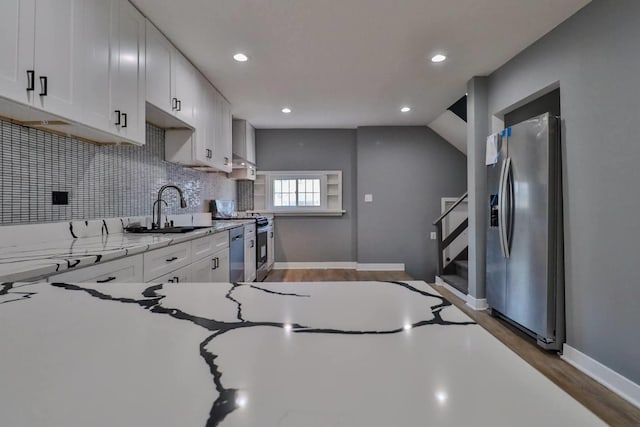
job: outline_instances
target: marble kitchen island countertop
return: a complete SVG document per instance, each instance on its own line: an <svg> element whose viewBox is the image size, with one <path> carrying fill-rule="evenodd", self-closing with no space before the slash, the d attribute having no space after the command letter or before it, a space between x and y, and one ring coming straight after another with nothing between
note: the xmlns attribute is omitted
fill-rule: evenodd
<svg viewBox="0 0 640 427"><path fill-rule="evenodd" d="M32 283L0 283L0 404L1 424L14 427L32 426L111 426L344 427L401 427L483 425L536 426L547 425L604 426L600 420L422 281L395 282L106 284Z"/></svg>
<svg viewBox="0 0 640 427"><path fill-rule="evenodd" d="M250 221L214 221L209 228L203 228L180 234L139 234L123 232L121 227L114 233L103 233L84 236L80 227L92 227L91 222L66 223L69 230L69 235L57 240L47 240L36 242L4 244L0 240L0 283L7 282L27 281L77 268L91 265L141 253L171 245L177 244L241 226ZM81 235L75 238L71 235ZM47 239L46 234L42 239Z"/></svg>

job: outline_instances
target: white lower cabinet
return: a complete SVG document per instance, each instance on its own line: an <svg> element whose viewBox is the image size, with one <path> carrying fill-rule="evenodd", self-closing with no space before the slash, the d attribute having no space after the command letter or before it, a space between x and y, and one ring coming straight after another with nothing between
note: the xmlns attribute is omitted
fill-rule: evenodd
<svg viewBox="0 0 640 427"><path fill-rule="evenodd" d="M256 237L256 224L249 224L244 227L245 246L244 255L245 264L244 271L245 281L252 282L256 280L256 248L257 244Z"/></svg>
<svg viewBox="0 0 640 427"><path fill-rule="evenodd" d="M96 283L163 283L197 282L202 283L218 282L229 283L229 231L223 231L215 234L140 254L69 271L47 277L47 282Z"/></svg>
<svg viewBox="0 0 640 427"><path fill-rule="evenodd" d="M212 273L215 262L212 258L208 257L198 261L194 262L190 267L191 273L191 277L190 281L196 283L204 283L211 282Z"/></svg>
<svg viewBox="0 0 640 427"><path fill-rule="evenodd" d="M65 282L88 283L139 283L143 282L143 255L137 255L103 263L93 266L70 271L48 277L47 282Z"/></svg>
<svg viewBox="0 0 640 427"><path fill-rule="evenodd" d="M213 262L212 269L212 273L211 277L210 282L228 283L230 275L229 254L229 249L227 248L214 254L212 261Z"/></svg>

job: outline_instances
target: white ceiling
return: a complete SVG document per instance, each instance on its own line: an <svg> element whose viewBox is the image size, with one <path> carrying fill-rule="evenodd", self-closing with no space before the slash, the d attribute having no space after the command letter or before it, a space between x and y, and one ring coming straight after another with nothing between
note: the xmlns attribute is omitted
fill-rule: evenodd
<svg viewBox="0 0 640 427"><path fill-rule="evenodd" d="M234 116L247 119L259 128L330 127L355 127L365 125L427 125L464 94L466 81L475 75L487 75L584 6L590 0L179 0L133 0L134 4L170 38L232 103ZM449 58L444 64L432 64L429 59L435 52L444 52ZM231 58L236 52L245 52L251 59L245 63L238 63ZM410 114L402 114L399 110L404 104L412 107ZM293 114L285 115L280 110L285 106L292 107Z"/></svg>

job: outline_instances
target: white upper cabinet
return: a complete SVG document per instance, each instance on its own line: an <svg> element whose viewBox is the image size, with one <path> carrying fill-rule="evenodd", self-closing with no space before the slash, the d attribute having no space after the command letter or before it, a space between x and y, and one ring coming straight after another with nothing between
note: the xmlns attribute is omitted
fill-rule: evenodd
<svg viewBox="0 0 640 427"><path fill-rule="evenodd" d="M171 59L173 47L169 41L149 20L146 23L146 76L147 93L146 100L166 113L173 114L172 101L172 88Z"/></svg>
<svg viewBox="0 0 640 427"><path fill-rule="evenodd" d="M196 69L193 66L181 53L174 49L172 54L171 67L171 73L173 77L172 106L175 112L176 116L189 125L195 126L194 119L194 110L198 95L198 78Z"/></svg>
<svg viewBox="0 0 640 427"><path fill-rule="evenodd" d="M111 72L112 106L115 131L124 138L143 144L145 139L146 62L145 57L146 48L145 39L145 18L126 0L116 0L119 6L117 12L117 30L113 33L111 53Z"/></svg>
<svg viewBox="0 0 640 427"><path fill-rule="evenodd" d="M84 73L83 66L84 58L82 54L82 16L83 0L36 0L35 15L35 32L34 55L35 87L34 106L60 116L72 119L80 119L82 115L82 91L80 73Z"/></svg>
<svg viewBox="0 0 640 427"><path fill-rule="evenodd" d="M101 130L112 131L113 122L111 69L110 65L111 57L111 35L116 25L113 7L117 8L117 2L101 0L85 0L83 15L83 35L84 43L83 54L85 59L84 72L80 75L83 80L82 84L84 88L83 123Z"/></svg>
<svg viewBox="0 0 640 427"><path fill-rule="evenodd" d="M35 0L0 0L0 28L2 28L2 37L0 37L0 84L0 96L23 103L32 104L35 90L28 91L28 87L35 87L34 82L33 69L34 53Z"/></svg>
<svg viewBox="0 0 640 427"><path fill-rule="evenodd" d="M226 172L231 172L232 168L232 112L231 105L225 98L220 95L221 102L222 106L221 110L222 114L221 119L222 120L221 127L221 141L219 149L220 155L219 157L222 162L222 169Z"/></svg>
<svg viewBox="0 0 640 427"><path fill-rule="evenodd" d="M176 117L190 128L196 128L196 110L198 99L198 72L195 68L149 20L147 22L147 101L159 110Z"/></svg>
<svg viewBox="0 0 640 427"><path fill-rule="evenodd" d="M126 142L145 144L145 20L127 0L0 0L0 22L3 37L0 37L0 96L36 108L30 109L19 108L6 109L17 121L51 121L50 128L100 142Z"/></svg>
<svg viewBox="0 0 640 427"><path fill-rule="evenodd" d="M81 52L82 0L0 0L0 25L2 29L2 36L0 40L0 96L24 103L66 118L75 119L81 116L81 87L78 75L82 70L82 57Z"/></svg>
<svg viewBox="0 0 640 427"><path fill-rule="evenodd" d="M255 130L251 124L248 121L239 119L233 119L233 155L250 163L254 164L256 163L255 154Z"/></svg>

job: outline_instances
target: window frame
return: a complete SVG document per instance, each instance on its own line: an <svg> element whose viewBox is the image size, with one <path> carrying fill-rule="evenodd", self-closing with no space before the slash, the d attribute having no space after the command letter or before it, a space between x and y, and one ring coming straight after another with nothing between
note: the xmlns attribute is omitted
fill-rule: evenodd
<svg viewBox="0 0 640 427"><path fill-rule="evenodd" d="M325 170L321 171L316 170L312 171L258 171L257 175L258 181L262 181L264 186L264 196L260 195L263 201L262 203L257 203L254 195L254 205L256 205L256 211L273 213L275 215L298 216L333 216L342 215L346 212L342 208L342 171L338 170ZM296 180L303 179L320 179L320 206L274 206L275 187L274 180L284 180L287 179ZM296 184L296 204L298 201L297 197L298 191L297 182ZM330 196L330 187L332 187Z"/></svg>
<svg viewBox="0 0 640 427"><path fill-rule="evenodd" d="M327 194L326 175L312 174L306 175L286 173L280 174L281 173L275 174L271 173L268 178L267 193L269 196L268 202L271 210L275 212L282 211L313 210L327 210ZM320 179L320 206L302 206L298 205L298 185L297 181L303 179L307 180ZM275 195L274 180L296 180L296 206L275 206L274 201Z"/></svg>

